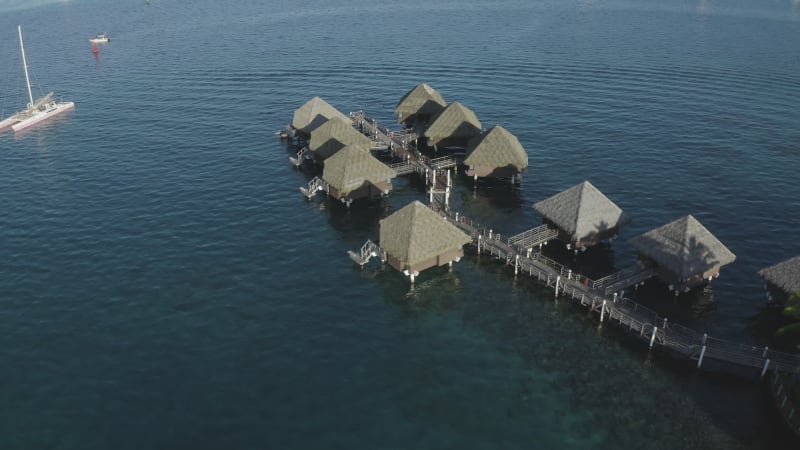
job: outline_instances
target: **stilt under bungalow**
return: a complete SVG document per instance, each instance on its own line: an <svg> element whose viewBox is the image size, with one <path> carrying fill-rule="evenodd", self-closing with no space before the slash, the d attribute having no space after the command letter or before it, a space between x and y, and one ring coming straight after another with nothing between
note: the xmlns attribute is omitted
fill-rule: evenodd
<svg viewBox="0 0 800 450"><path fill-rule="evenodd" d="M629 217L614 203L587 180L562 192L534 204L533 208L542 215L546 223L550 224L559 230L559 239L567 243L567 249L583 250L602 241L612 239L617 236L620 227L630 222Z"/></svg>
<svg viewBox="0 0 800 450"><path fill-rule="evenodd" d="M715 237L696 219L691 214L630 239L629 243L638 253L641 260L647 265L656 266L657 276L670 285L670 290L674 290L676 295L682 291L687 293L691 288L707 284L720 275L720 268L735 261L736 256Z"/></svg>

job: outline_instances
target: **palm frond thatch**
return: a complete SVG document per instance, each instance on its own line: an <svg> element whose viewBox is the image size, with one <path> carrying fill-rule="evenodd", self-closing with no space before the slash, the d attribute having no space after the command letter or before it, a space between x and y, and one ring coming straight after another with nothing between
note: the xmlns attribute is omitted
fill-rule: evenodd
<svg viewBox="0 0 800 450"><path fill-rule="evenodd" d="M311 138L309 144L309 149L315 153L315 155L323 159L328 158L346 146L351 146L363 149L366 153L371 148L371 142L369 138L354 128L350 120L344 120L338 117L334 117L323 124L311 132Z"/></svg>
<svg viewBox="0 0 800 450"><path fill-rule="evenodd" d="M366 181L374 184L388 181L397 176L396 172L372 156L369 152L359 148L349 146L342 149L325 161L322 179L337 190L341 195L345 195L363 186Z"/></svg>
<svg viewBox="0 0 800 450"><path fill-rule="evenodd" d="M305 133L309 133L328 120L334 117L339 117L345 120L349 120L349 118L318 96L316 96L294 111L292 126L295 129Z"/></svg>
<svg viewBox="0 0 800 450"><path fill-rule="evenodd" d="M567 233L576 241L586 238L623 225L631 221L620 208L587 180L560 193L532 205L541 215L555 224L558 228Z"/></svg>
<svg viewBox="0 0 800 450"><path fill-rule="evenodd" d="M528 156L518 139L502 126L496 125L484 133L471 139L467 145L464 164L472 166L501 167L512 166L520 171L528 167Z"/></svg>
<svg viewBox="0 0 800 450"><path fill-rule="evenodd" d="M790 294L800 290L800 255L794 257L761 270L757 273L769 282Z"/></svg>
<svg viewBox="0 0 800 450"><path fill-rule="evenodd" d="M628 241L639 253L655 262L681 279L687 279L693 276L704 273L711 268L723 266L735 261L735 255L715 237L696 219L691 214L677 220L633 238Z"/></svg>
<svg viewBox="0 0 800 450"><path fill-rule="evenodd" d="M395 114L398 114L401 119L407 118L414 115L425 115L430 116L438 114L446 108L447 104L441 94L426 83L422 82L405 94L398 103L394 110Z"/></svg>
<svg viewBox="0 0 800 450"><path fill-rule="evenodd" d="M454 249L460 248L471 241L470 237L419 201L415 201L380 221L380 245L387 253L398 260L403 264L411 266L423 262Z"/></svg>
<svg viewBox="0 0 800 450"><path fill-rule="evenodd" d="M424 134L426 137L434 139L455 138L471 138L480 134L482 126L474 112L459 102L455 101L446 107L433 121Z"/></svg>

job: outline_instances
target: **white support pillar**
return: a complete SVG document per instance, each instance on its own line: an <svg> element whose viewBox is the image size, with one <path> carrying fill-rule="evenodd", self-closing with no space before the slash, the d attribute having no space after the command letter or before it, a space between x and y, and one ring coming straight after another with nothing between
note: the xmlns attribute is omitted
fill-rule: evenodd
<svg viewBox="0 0 800 450"><path fill-rule="evenodd" d="M480 254L481 250L481 238L482 238L480 234L479 233L477 240L477 253Z"/></svg>
<svg viewBox="0 0 800 450"><path fill-rule="evenodd" d="M613 302L616 303L618 295L619 294L615 292L613 295Z"/></svg>
<svg viewBox="0 0 800 450"><path fill-rule="evenodd" d="M555 296L557 299L558 295L560 279L561 278L559 274L556 279L555 290Z"/></svg>
<svg viewBox="0 0 800 450"><path fill-rule="evenodd" d="M706 349L706 345L703 345L699 356L697 364L697 368L701 368L701 367Z"/></svg>
<svg viewBox="0 0 800 450"><path fill-rule="evenodd" d="M763 378L768 369L770 363L770 359L766 359L766 360L760 375L760 378Z"/></svg>
<svg viewBox="0 0 800 450"><path fill-rule="evenodd" d="M662 324L662 329L666 329L667 327L668 319L666 318L664 318L663 325Z"/></svg>
<svg viewBox="0 0 800 450"><path fill-rule="evenodd" d="M567 274L568 278L568 280L571 280L571 277L572 271L573 270L569 269Z"/></svg>
<svg viewBox="0 0 800 450"><path fill-rule="evenodd" d="M518 274L519 266L519 254L515 255L515 265L514 274L516 275Z"/></svg>
<svg viewBox="0 0 800 450"><path fill-rule="evenodd" d="M650 341L649 348L652 349L654 344L658 328L654 326Z"/></svg>
<svg viewBox="0 0 800 450"><path fill-rule="evenodd" d="M607 300L604 299L602 303L601 310L600 322L603 323L605 314L606 304Z"/></svg>
<svg viewBox="0 0 800 450"><path fill-rule="evenodd" d="M765 358L767 355L769 347L767 346L766 345L762 353L762 358Z"/></svg>

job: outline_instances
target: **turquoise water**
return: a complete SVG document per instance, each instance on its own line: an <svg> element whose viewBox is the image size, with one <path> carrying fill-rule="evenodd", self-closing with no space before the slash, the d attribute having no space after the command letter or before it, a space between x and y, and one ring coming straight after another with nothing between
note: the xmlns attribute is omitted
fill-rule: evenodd
<svg viewBox="0 0 800 450"><path fill-rule="evenodd" d="M0 2L0 68L0 107L6 113L24 104L15 26L21 23L36 84L76 102L76 110L60 120L22 135L0 134L0 405L0 448L118 449L163 448L793 448L760 384L698 373L658 352L652 354L569 304L553 302L549 292L483 257L467 256L453 270L424 272L414 289L394 270L353 268L345 253L377 235L377 220L425 194L418 183L401 178L385 204L355 205L351 212L321 198L307 203L298 190L310 177L290 167L288 148L273 135L308 98L318 94L344 112L362 108L389 125L397 99L422 80L474 110L486 128L499 123L516 135L530 155L530 165L520 189L458 181L453 201L462 212L505 233L521 231L541 222L529 205L588 178L635 220L603 258L622 268L634 259L624 240L691 212L738 256L706 295L657 305L673 320L727 339L763 344L764 293L755 271L799 253L800 189L795 183L800 132L800 3L789 1L599 1L289 2L133 1ZM113 41L93 56L87 37L107 30Z"/></svg>

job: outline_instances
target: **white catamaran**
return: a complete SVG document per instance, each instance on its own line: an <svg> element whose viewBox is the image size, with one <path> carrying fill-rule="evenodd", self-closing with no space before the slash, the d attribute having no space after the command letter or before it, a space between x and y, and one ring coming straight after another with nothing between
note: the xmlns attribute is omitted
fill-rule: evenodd
<svg viewBox="0 0 800 450"><path fill-rule="evenodd" d="M23 130L67 111L74 109L74 102L59 102L53 99L53 91L44 96L34 101L32 94L26 59L22 37L21 26L18 26L19 39L29 99L26 109L18 112L0 122L0 132L10 127L16 132Z"/></svg>

